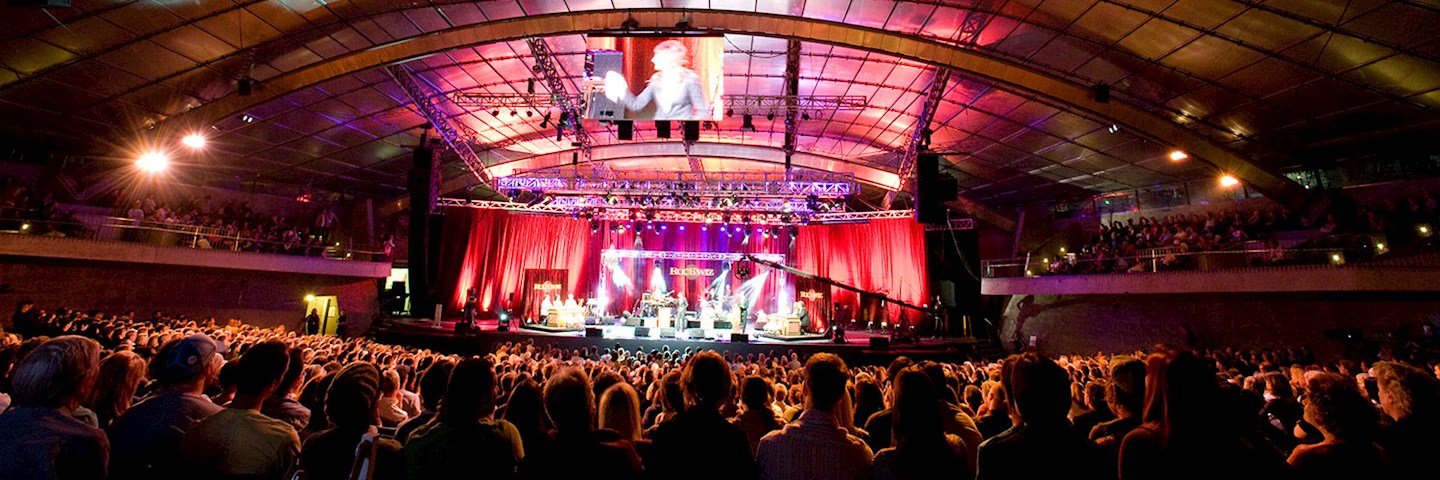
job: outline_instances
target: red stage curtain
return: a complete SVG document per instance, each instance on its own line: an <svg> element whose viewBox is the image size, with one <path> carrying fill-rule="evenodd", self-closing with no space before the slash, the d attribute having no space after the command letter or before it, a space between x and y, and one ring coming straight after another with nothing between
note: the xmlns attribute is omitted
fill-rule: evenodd
<svg viewBox="0 0 1440 480"><path fill-rule="evenodd" d="M865 290L884 294L891 298L918 305L926 304L929 293L925 257L924 228L912 219L884 219L862 224L803 226L796 244L793 265L797 269ZM853 316L858 318L860 307L858 294L837 288L832 290L831 301L848 305ZM914 322L923 317L918 312L892 305L888 309L889 322L893 322L902 315Z"/></svg>
<svg viewBox="0 0 1440 480"><path fill-rule="evenodd" d="M452 208L447 210L443 238L440 271L436 290L448 311L454 312L463 306L466 289L477 286L481 311L492 311L501 305L508 295L515 294L513 309L518 307L520 285L525 269L563 269L568 271L567 280L576 297L580 298L589 293L589 282L580 280L595 278L593 262L589 261L591 234L587 221L563 217L513 214L502 210Z"/></svg>

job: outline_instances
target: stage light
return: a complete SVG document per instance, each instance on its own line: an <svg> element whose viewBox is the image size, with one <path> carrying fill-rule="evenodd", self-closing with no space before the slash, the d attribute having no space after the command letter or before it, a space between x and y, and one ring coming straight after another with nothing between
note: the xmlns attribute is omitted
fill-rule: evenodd
<svg viewBox="0 0 1440 480"><path fill-rule="evenodd" d="M1060 253L1063 254L1066 252L1066 248L1064 247L1060 247L1059 250Z"/></svg>
<svg viewBox="0 0 1440 480"><path fill-rule="evenodd" d="M186 136L181 139L182 144L193 149L200 149L204 147L206 143L206 138L203 134L195 133Z"/></svg>
<svg viewBox="0 0 1440 480"><path fill-rule="evenodd" d="M308 294L304 296L304 300L307 302L312 302L316 299L315 295L311 294Z"/></svg>
<svg viewBox="0 0 1440 480"><path fill-rule="evenodd" d="M1107 129L1108 133L1114 134L1118 132L1120 130L1119 129L1118 125L1111 124Z"/></svg>
<svg viewBox="0 0 1440 480"><path fill-rule="evenodd" d="M1180 161L1184 160L1188 158L1188 154L1182 151L1178 150L1174 150L1169 153L1169 159L1172 161Z"/></svg>
<svg viewBox="0 0 1440 480"><path fill-rule="evenodd" d="M22 223L21 227L19 228L23 231L27 231L31 228L29 223Z"/></svg>
<svg viewBox="0 0 1440 480"><path fill-rule="evenodd" d="M681 225L679 225L678 228L679 231L684 231L685 227L683 224ZM703 227L702 228L703 230Z"/></svg>
<svg viewBox="0 0 1440 480"><path fill-rule="evenodd" d="M1222 187L1232 187L1239 184L1239 180L1234 177L1230 175L1224 175L1220 178L1219 182Z"/></svg>
<svg viewBox="0 0 1440 480"><path fill-rule="evenodd" d="M1429 227L1425 225L1422 225L1418 227L1418 229L1419 233L1423 235L1427 235L1431 232L1430 231Z"/></svg>
<svg viewBox="0 0 1440 480"><path fill-rule="evenodd" d="M802 113L802 120L810 120L811 117L810 117L809 113Z"/></svg>
<svg viewBox="0 0 1440 480"><path fill-rule="evenodd" d="M702 232L708 231L708 226L702 225ZM683 229L683 225L681 228Z"/></svg>
<svg viewBox="0 0 1440 480"><path fill-rule="evenodd" d="M247 114L243 114L239 117L242 122L247 123L253 123L256 119L252 116Z"/></svg>
<svg viewBox="0 0 1440 480"><path fill-rule="evenodd" d="M160 152L149 152L142 155L136 160L135 165L141 170L148 173L158 173L163 171L168 167L169 161L168 155Z"/></svg>
<svg viewBox="0 0 1440 480"><path fill-rule="evenodd" d="M732 108L730 108L726 110L726 116L729 117L733 117L734 113L734 109Z"/></svg>
<svg viewBox="0 0 1440 480"><path fill-rule="evenodd" d="M774 120L775 116L774 112L771 112L767 113L766 118L767 120L772 121Z"/></svg>
<svg viewBox="0 0 1440 480"><path fill-rule="evenodd" d="M500 110L498 109L493 109L490 113L492 114L491 115L495 117L499 117L500 115Z"/></svg>

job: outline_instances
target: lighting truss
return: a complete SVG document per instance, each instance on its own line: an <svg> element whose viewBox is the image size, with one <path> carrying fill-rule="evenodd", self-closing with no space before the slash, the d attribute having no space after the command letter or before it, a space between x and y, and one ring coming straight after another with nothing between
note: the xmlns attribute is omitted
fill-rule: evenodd
<svg viewBox="0 0 1440 480"><path fill-rule="evenodd" d="M783 114L796 111L809 112L858 111L871 106L868 97L862 96L830 95L807 96L791 95L758 95L728 94L721 97L727 111L733 110L737 114L765 115L774 113Z"/></svg>
<svg viewBox="0 0 1440 480"><path fill-rule="evenodd" d="M744 198L716 197L708 198L685 196L610 196L584 195L555 197L547 204L571 207L575 209L600 208L612 208L676 210L719 211L738 210L772 212L798 212L827 211L827 209L844 209L844 204L833 202L816 202L812 205L809 201L798 199L772 198Z"/></svg>
<svg viewBox="0 0 1440 480"><path fill-rule="evenodd" d="M778 263L784 263L785 255L781 254L704 252L654 251L642 250L606 249L601 252L602 259L648 259L671 260L720 261L742 261L748 256L762 260Z"/></svg>
<svg viewBox="0 0 1440 480"><path fill-rule="evenodd" d="M820 224L865 223L871 220L913 218L914 210L897 210L854 212L803 213L747 212L715 212L656 210L652 212L626 208L576 209L570 206L548 203L531 205L526 203L463 199L441 197L438 202L438 206L502 210L520 213L559 216L569 216L604 221L636 221L745 226L776 226L802 224Z"/></svg>
<svg viewBox="0 0 1440 480"><path fill-rule="evenodd" d="M581 120L582 105L577 96L567 95L564 82L566 77L560 74L553 54L544 38L538 37L526 37L526 41L531 50L536 72L547 85L561 109L563 116L568 119L568 126L572 131L574 142L578 144L584 156L589 159L591 155L592 141Z"/></svg>
<svg viewBox="0 0 1440 480"><path fill-rule="evenodd" d="M750 198L783 197L814 197L827 199L843 197L859 192L858 185L851 174L828 172L796 172L788 173L748 172L683 172L627 171L585 172L575 170L536 170L497 179L497 188L501 190L517 190L562 195L600 195L682 197L727 197Z"/></svg>
<svg viewBox="0 0 1440 480"><path fill-rule="evenodd" d="M577 105L581 102L579 95L557 95L549 93L477 93L457 92L451 95L451 101L458 106L472 108L493 109L546 109L560 107L568 102Z"/></svg>
<svg viewBox="0 0 1440 480"><path fill-rule="evenodd" d="M431 92L421 86L415 75L405 65L394 65L387 68L387 71L402 88L420 112L431 124L447 144L459 157L471 173L482 183L489 183L490 179L485 165L470 145L470 139L465 137L457 128L456 123L452 123L447 115L437 105Z"/></svg>

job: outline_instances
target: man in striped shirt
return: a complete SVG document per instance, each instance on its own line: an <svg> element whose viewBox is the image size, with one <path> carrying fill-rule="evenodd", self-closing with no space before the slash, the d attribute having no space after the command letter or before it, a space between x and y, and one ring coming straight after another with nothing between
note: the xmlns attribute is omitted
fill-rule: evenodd
<svg viewBox="0 0 1440 480"><path fill-rule="evenodd" d="M811 357L805 366L806 377L803 388L806 401L806 409L797 420L780 430L766 435L758 444L756 461L759 480L861 480L868 477L873 454L871 450L864 442L841 427L835 416L835 411L846 391L849 372L842 359L832 354L820 353Z"/></svg>

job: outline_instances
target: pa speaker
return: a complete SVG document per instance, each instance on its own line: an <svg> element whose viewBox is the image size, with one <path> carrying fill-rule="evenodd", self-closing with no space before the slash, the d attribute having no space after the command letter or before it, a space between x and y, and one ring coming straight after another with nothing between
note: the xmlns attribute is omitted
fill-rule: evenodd
<svg viewBox="0 0 1440 480"><path fill-rule="evenodd" d="M749 343L749 335L745 333L731 333L730 340L733 343Z"/></svg>
<svg viewBox="0 0 1440 480"><path fill-rule="evenodd" d="M656 133L656 138L671 138L671 123L668 121L655 121Z"/></svg>
<svg viewBox="0 0 1440 480"><path fill-rule="evenodd" d="M17 8L29 7L52 8L67 8L72 6L71 0L8 0L6 6Z"/></svg>
<svg viewBox="0 0 1440 480"><path fill-rule="evenodd" d="M695 142L700 140L700 121L683 121L683 139L688 142Z"/></svg>
<svg viewBox="0 0 1440 480"><path fill-rule="evenodd" d="M634 126L633 121L624 120L624 121L616 121L617 129L617 139L626 141L633 140Z"/></svg>
<svg viewBox="0 0 1440 480"><path fill-rule="evenodd" d="M924 153L917 156L916 165L916 196L915 200L916 218L918 222L928 224L940 224L945 222L946 210L944 202L957 200L957 182L951 177L942 175L939 168L941 156L928 153Z"/></svg>
<svg viewBox="0 0 1440 480"><path fill-rule="evenodd" d="M641 337L651 337L651 331L649 327L641 326L637 326L634 331L634 336L638 338Z"/></svg>
<svg viewBox="0 0 1440 480"><path fill-rule="evenodd" d="M677 335L676 329L672 328L661 328L659 334L660 338L669 339L675 339Z"/></svg>
<svg viewBox="0 0 1440 480"><path fill-rule="evenodd" d="M1097 103L1108 103L1110 99L1110 86L1105 83L1099 83L1094 88L1094 98Z"/></svg>
<svg viewBox="0 0 1440 480"><path fill-rule="evenodd" d="M599 338L603 337L603 329L598 327L586 327L585 330L585 337L590 338Z"/></svg>
<svg viewBox="0 0 1440 480"><path fill-rule="evenodd" d="M247 77L239 79L237 85L237 94L240 96L247 96L252 94L254 81L253 79Z"/></svg>
<svg viewBox="0 0 1440 480"><path fill-rule="evenodd" d="M888 349L890 346L890 342L888 337L882 337L870 337L869 342L870 348L875 349Z"/></svg>

